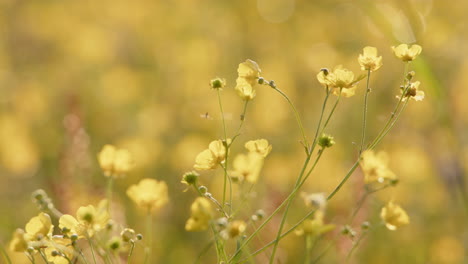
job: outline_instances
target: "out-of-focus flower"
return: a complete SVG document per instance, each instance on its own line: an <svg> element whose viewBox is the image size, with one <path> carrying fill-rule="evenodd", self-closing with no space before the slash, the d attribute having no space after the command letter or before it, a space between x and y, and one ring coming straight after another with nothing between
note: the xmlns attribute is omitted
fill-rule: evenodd
<svg viewBox="0 0 468 264"><path fill-rule="evenodd" d="M220 232L220 235L226 240L234 238L238 236L244 232L246 228L246 224L244 221L240 220L236 220L231 222L230 222L225 229Z"/></svg>
<svg viewBox="0 0 468 264"><path fill-rule="evenodd" d="M238 77L236 80L236 85L235 89L240 97L244 100L247 101L251 100L255 97L256 93L254 87L257 81L260 76L261 71L258 65L255 61L249 59L244 62L239 64L238 69Z"/></svg>
<svg viewBox="0 0 468 264"><path fill-rule="evenodd" d="M195 171L190 171L192 172L187 172L183 175L181 183L186 184L188 186L192 185L196 185L196 184L198 180L199 174Z"/></svg>
<svg viewBox="0 0 468 264"><path fill-rule="evenodd" d="M424 91L419 90L419 88L420 82L418 81L414 82L412 82L410 83L405 95L404 96L402 100L405 101L407 97L416 101L421 101L424 99L425 95ZM403 93L405 89L402 86L401 91L401 93ZM401 97L397 96L398 99L401 99L399 98Z"/></svg>
<svg viewBox="0 0 468 264"><path fill-rule="evenodd" d="M250 152L255 152L265 157L271 152L272 148L272 147L266 139L259 139L257 140L252 140L245 143L245 148Z"/></svg>
<svg viewBox="0 0 468 264"><path fill-rule="evenodd" d="M47 248L45 248L44 253L48 263L55 264L69 264L69 259L73 259L74 251L71 245L71 240L60 236L54 236L47 244Z"/></svg>
<svg viewBox="0 0 468 264"><path fill-rule="evenodd" d="M118 149L114 146L110 145L105 145L101 151L98 155L98 160L102 170L103 170L105 176L109 177L113 177L115 178L120 177L127 173L133 166L133 160L131 155L129 151L125 149Z"/></svg>
<svg viewBox="0 0 468 264"><path fill-rule="evenodd" d="M362 70L366 70L375 71L379 69L382 65L382 56L377 56L377 48L368 46L366 46L363 50L363 54L359 54L358 61L360 65Z"/></svg>
<svg viewBox="0 0 468 264"><path fill-rule="evenodd" d="M233 162L233 170L230 174L232 178L241 181L245 180L251 183L257 182L257 180L263 166L264 157L257 152L250 152L247 154L241 154L237 155Z"/></svg>
<svg viewBox="0 0 468 264"><path fill-rule="evenodd" d="M120 234L122 241L127 242L131 241L136 239L136 234L134 230L130 228L125 228Z"/></svg>
<svg viewBox="0 0 468 264"><path fill-rule="evenodd" d="M191 205L191 217L187 221L185 227L186 231L199 231L206 230L209 226L209 222L213 217L214 212L212 206L210 202L207 198L202 197L198 197Z"/></svg>
<svg viewBox="0 0 468 264"><path fill-rule="evenodd" d="M385 222L386 226L389 230L395 230L400 227L406 225L410 223L409 217L405 211L398 205L390 201L386 206L382 208L381 213L380 215L382 220Z"/></svg>
<svg viewBox="0 0 468 264"><path fill-rule="evenodd" d="M414 60L422 51L422 47L416 44L415 44L410 47L406 44L401 44L397 46L392 46L392 49L396 57L400 59L404 62L406 62Z"/></svg>
<svg viewBox="0 0 468 264"><path fill-rule="evenodd" d="M26 251L28 246L28 242L26 239L25 235L25 231L22 229L18 228L18 230L17 228L13 234L13 237L9 245L9 249L12 251L17 252L24 252Z"/></svg>
<svg viewBox="0 0 468 264"><path fill-rule="evenodd" d="M61 216L59 220L59 226L63 233L72 235L75 234L81 237L86 236L92 237L96 232L104 229L109 222L110 218L107 208L108 206L108 200L101 200L97 207L91 205L79 207L76 213L76 218L70 215L66 214Z"/></svg>
<svg viewBox="0 0 468 264"><path fill-rule="evenodd" d="M225 87L226 85L226 79L217 77L217 78L212 79L210 82L210 87L213 89L221 89Z"/></svg>
<svg viewBox="0 0 468 264"><path fill-rule="evenodd" d="M324 193L313 193L309 194L302 191L301 196L303 199L306 206L316 210L319 210L324 211L326 207L327 201L326 197Z"/></svg>
<svg viewBox="0 0 468 264"><path fill-rule="evenodd" d="M322 147L323 148L328 148L332 147L335 143L334 138L331 136L327 134L323 134L319 137L318 141L318 145Z"/></svg>
<svg viewBox="0 0 468 264"><path fill-rule="evenodd" d="M388 167L388 161L389 163L388 155L384 152L380 152L376 154L371 150L367 150L362 153L361 158L360 165L362 170L364 174L364 180L366 184L379 183L383 183L387 181L391 181L396 180L396 176Z"/></svg>
<svg viewBox="0 0 468 264"><path fill-rule="evenodd" d="M30 220L26 225L25 227L26 233L26 239L30 241L37 240L42 240L43 238L51 236L53 229L54 226L52 224L51 219L49 215L41 212L39 215L32 218Z"/></svg>
<svg viewBox="0 0 468 264"><path fill-rule="evenodd" d="M227 146L231 143L231 139L227 139L227 141L219 140L212 141L209 145L208 149L205 150L198 154L196 158L194 168L197 170L208 170L216 168L217 165L223 163L225 159Z"/></svg>
<svg viewBox="0 0 468 264"><path fill-rule="evenodd" d="M340 95L340 91L342 96L347 97L353 96L355 92L356 84L364 77L360 77L356 79L353 72L347 69L342 67L342 65L337 65L332 72L325 69L323 69L317 74L317 78L320 83L325 86L331 88L334 95Z"/></svg>
<svg viewBox="0 0 468 264"><path fill-rule="evenodd" d="M140 181L137 185L130 186L127 190L127 195L141 208L147 211L152 212L168 203L169 200L168 195L168 189L166 183L163 181L158 181L154 179L145 178Z"/></svg>
<svg viewBox="0 0 468 264"><path fill-rule="evenodd" d="M300 225L295 229L295 234L299 236L304 234L307 235L318 236L333 230L336 226L332 224L324 224L323 217L324 219L324 212L320 210L319 210L314 213L314 217L315 218L306 220Z"/></svg>

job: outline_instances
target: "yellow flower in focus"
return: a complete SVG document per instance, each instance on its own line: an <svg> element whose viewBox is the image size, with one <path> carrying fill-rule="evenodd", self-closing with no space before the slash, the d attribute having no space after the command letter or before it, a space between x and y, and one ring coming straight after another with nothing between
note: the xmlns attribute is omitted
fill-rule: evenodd
<svg viewBox="0 0 468 264"><path fill-rule="evenodd" d="M131 155L129 151L125 149L118 149L114 146L110 145L105 145L98 155L98 161L102 170L107 177L113 177L115 178L123 176L126 173L133 167L133 160Z"/></svg>
<svg viewBox="0 0 468 264"><path fill-rule="evenodd" d="M377 48L368 46L363 49L363 54L359 54L358 61L361 66L361 69L364 70L376 71L377 70L382 66L382 56L377 56Z"/></svg>
<svg viewBox="0 0 468 264"><path fill-rule="evenodd" d="M252 85L247 81L246 80L246 79L240 77L236 79L236 85L235 89L242 100L246 101L250 101L251 100L256 96L256 92Z"/></svg>
<svg viewBox="0 0 468 264"><path fill-rule="evenodd" d="M384 152L380 152L376 154L371 150L367 150L362 153L361 158L360 165L362 170L364 174L364 180L366 184L379 183L383 183L387 181L391 181L396 180L396 176L388 167L388 161L389 163L388 155Z"/></svg>
<svg viewBox="0 0 468 264"><path fill-rule="evenodd" d="M243 181L245 180L251 183L256 183L259 175L263 166L264 157L256 152L250 152L247 154L241 154L237 155L233 162L233 171L231 171L231 177L239 181Z"/></svg>
<svg viewBox="0 0 468 264"><path fill-rule="evenodd" d="M359 78L355 78L354 73L347 69L342 67L342 65L337 65L332 72L331 72L323 68L317 75L317 80L323 85L331 89L333 94L337 96L341 94L342 96L347 97L352 97L355 93L356 85L361 79L366 76L360 76Z"/></svg>
<svg viewBox="0 0 468 264"><path fill-rule="evenodd" d="M83 206L79 208L76 213L76 218L70 215L66 214L61 216L59 220L59 226L62 231L62 233L71 235L75 234L80 237L87 236L93 236L97 232L104 229L110 220L110 216L107 209L107 200L101 200L96 209L93 205Z"/></svg>
<svg viewBox="0 0 468 264"><path fill-rule="evenodd" d="M244 62L239 64L238 70L238 77L236 80L236 85L235 89L240 97L245 101L251 100L255 97L256 93L254 86L256 85L257 81L260 76L261 71L258 65L255 61L249 59Z"/></svg>
<svg viewBox="0 0 468 264"><path fill-rule="evenodd" d="M249 152L255 152L265 157L271 152L272 148L272 147L266 139L259 139L257 140L253 140L246 142L245 147Z"/></svg>
<svg viewBox="0 0 468 264"><path fill-rule="evenodd" d="M237 221L230 222L226 228L220 232L220 235L226 240L234 238L242 234L246 229L246 224L244 221L240 220L235 220Z"/></svg>
<svg viewBox="0 0 468 264"><path fill-rule="evenodd" d="M296 235L300 236L305 234L306 235L318 236L331 231L335 228L335 225L331 224L324 224L323 217L324 219L324 212L320 210L314 213L314 217L315 218L306 220L300 225L296 228L295 233Z"/></svg>
<svg viewBox="0 0 468 264"><path fill-rule="evenodd" d="M127 195L141 208L147 211L152 212L168 203L169 200L168 195L168 189L167 184L163 181L158 181L154 179L146 178L140 181L137 185L130 186L127 190Z"/></svg>
<svg viewBox="0 0 468 264"><path fill-rule="evenodd" d="M422 47L418 45L415 44L410 47L406 44L401 44L397 46L392 46L392 49L396 57L400 59L404 62L406 62L414 60L422 51Z"/></svg>
<svg viewBox="0 0 468 264"><path fill-rule="evenodd" d="M9 249L14 252L24 252L26 251L28 247L28 243L25 236L25 231L22 229L18 228L18 230L17 228L13 234L13 237L9 245Z"/></svg>
<svg viewBox="0 0 468 264"><path fill-rule="evenodd" d="M187 221L185 227L186 231L199 231L206 230L209 226L209 222L213 217L214 211L210 202L207 198L202 197L198 197L191 205L191 217Z"/></svg>
<svg viewBox="0 0 468 264"><path fill-rule="evenodd" d="M215 140L210 143L208 148L197 155L195 162L194 168L197 170L206 170L215 169L217 165L223 163L225 159L226 153L226 147L223 140ZM226 145L229 145L231 143L231 139L227 139Z"/></svg>
<svg viewBox="0 0 468 264"><path fill-rule="evenodd" d="M381 213L380 215L382 220L385 222L386 226L389 230L395 230L400 227L406 225L410 223L409 217L405 211L398 205L393 203L394 202L389 202L386 206L382 208Z"/></svg>
<svg viewBox="0 0 468 264"><path fill-rule="evenodd" d="M420 82L418 81L414 82L412 82L409 84L410 86L407 90L405 95L402 100L403 101L405 101L407 97L416 101L421 101L424 99L425 95L424 91L419 90L419 88ZM401 91L403 94L404 90L403 87ZM397 96L398 99L401 99L399 98L401 97Z"/></svg>
<svg viewBox="0 0 468 264"><path fill-rule="evenodd" d="M40 240L45 237L51 236L53 229L54 226L52 224L51 219L49 215L41 212L39 215L32 218L30 220L26 225L25 227L27 240Z"/></svg>

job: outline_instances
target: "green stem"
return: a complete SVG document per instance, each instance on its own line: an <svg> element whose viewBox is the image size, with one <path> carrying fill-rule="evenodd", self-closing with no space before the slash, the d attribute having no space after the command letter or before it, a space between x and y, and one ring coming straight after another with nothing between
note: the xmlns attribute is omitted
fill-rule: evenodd
<svg viewBox="0 0 468 264"><path fill-rule="evenodd" d="M330 91L327 85L326 90L326 96L323 103L321 112L317 127L312 146L309 152L309 153L313 153L314 150L318 140L321 124L325 110L326 106L330 93Z"/></svg>
<svg viewBox="0 0 468 264"><path fill-rule="evenodd" d="M214 241L214 240L210 241L209 242L202 250L198 255L197 260L196 258L195 264L200 262L201 259L203 255L205 255L213 245Z"/></svg>
<svg viewBox="0 0 468 264"><path fill-rule="evenodd" d="M366 128L367 118L368 97L368 95L370 91L369 85L371 72L370 69L368 71L366 88L364 100L363 120L362 136L361 140L361 144L359 153L362 153L364 145Z"/></svg>
<svg viewBox="0 0 468 264"><path fill-rule="evenodd" d="M2 254L4 257L5 261L9 264L11 264L12 263L6 250L4 249L3 244L0 244L0 250Z"/></svg>
<svg viewBox="0 0 468 264"><path fill-rule="evenodd" d="M310 234L306 234L308 235L305 235L306 249L305 255L305 259L304 263L307 264L309 264L311 260L311 253L313 245L312 240L312 236Z"/></svg>
<svg viewBox="0 0 468 264"><path fill-rule="evenodd" d="M359 164L359 158L353 165L345 176L342 180L338 185L327 198L327 200L330 200L342 187L347 181L352 174L357 168Z"/></svg>
<svg viewBox="0 0 468 264"><path fill-rule="evenodd" d="M112 201L113 191L113 184L114 180L112 176L110 176L108 180L107 191L107 198L108 202L107 207L109 214L110 216L111 214Z"/></svg>
<svg viewBox="0 0 468 264"><path fill-rule="evenodd" d="M359 245L362 240L367 234L367 232L365 232L362 234L361 235L357 241L353 242L353 245L350 251L347 256L346 261L347 262L349 261L352 255L352 254Z"/></svg>
<svg viewBox="0 0 468 264"><path fill-rule="evenodd" d="M94 263L95 264L97 263L95 256L93 243L92 242L88 233L86 231L86 238L90 246L90 248L91 250Z"/></svg>
<svg viewBox="0 0 468 264"><path fill-rule="evenodd" d="M273 89L279 93L286 99L293 111L297 122L301 132L303 138L303 142L304 146L308 149L308 142L306 137L304 128L298 112L296 108L292 102L286 94L279 89L275 87L272 87Z"/></svg>
<svg viewBox="0 0 468 264"><path fill-rule="evenodd" d="M40 255L44 261L45 263L49 263L43 251L43 249L39 249L38 252L39 250Z"/></svg>
<svg viewBox="0 0 468 264"><path fill-rule="evenodd" d="M29 253L25 253L27 252L24 253L31 262L33 264L35 264L35 259L33 255Z"/></svg>
<svg viewBox="0 0 468 264"><path fill-rule="evenodd" d="M324 130L327 126L338 105L339 101L340 102L342 92L341 94L341 91L330 113L327 119L324 124L323 128L322 128L321 132L322 134Z"/></svg>
<svg viewBox="0 0 468 264"><path fill-rule="evenodd" d="M131 258L134 250L135 244L135 242L133 241L131 241L131 246L127 260L127 264L131 264Z"/></svg>
<svg viewBox="0 0 468 264"><path fill-rule="evenodd" d="M145 259L144 263L147 264L147 263L151 263L151 255L153 238L152 229L152 217L151 212L148 208L146 219L146 231L148 239L148 241L147 245L145 249Z"/></svg>
<svg viewBox="0 0 468 264"><path fill-rule="evenodd" d="M224 208L226 201L227 182L228 180L227 170L228 158L228 149L227 138L226 125L222 103L221 98L220 89L217 89L217 93L218 101L220 109L223 127L224 140L225 146L225 165L223 166L224 172L223 194L222 203L223 208ZM232 184L230 181L230 191L231 189L230 196L230 203L232 203Z"/></svg>

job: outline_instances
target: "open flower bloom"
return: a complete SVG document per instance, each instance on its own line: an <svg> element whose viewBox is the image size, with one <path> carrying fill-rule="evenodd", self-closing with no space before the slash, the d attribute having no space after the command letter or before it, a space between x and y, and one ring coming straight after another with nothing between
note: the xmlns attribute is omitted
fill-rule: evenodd
<svg viewBox="0 0 468 264"><path fill-rule="evenodd" d="M215 140L210 143L208 148L197 155L195 162L194 168L197 170L206 170L215 169L217 165L223 163L225 159L226 155L226 147L223 140ZM231 143L231 139L227 139L226 145L229 145Z"/></svg>
<svg viewBox="0 0 468 264"><path fill-rule="evenodd" d="M133 166L133 161L131 155L129 151L125 149L118 149L114 146L110 145L105 145L101 151L98 155L98 161L103 171L105 176L110 177L114 177L116 178L121 176L128 172Z"/></svg>
<svg viewBox="0 0 468 264"><path fill-rule="evenodd" d="M46 249L44 250L45 256L49 264L69 264L69 261L66 259L72 259L74 255L74 250L71 246L71 242L70 239L64 238L61 236L54 236L49 242Z"/></svg>
<svg viewBox="0 0 468 264"><path fill-rule="evenodd" d="M400 227L406 225L410 223L409 217L405 211L398 205L393 203L394 202L389 202L386 206L382 208L381 213L380 215L382 220L385 222L386 226L389 230L395 230Z"/></svg>
<svg viewBox="0 0 468 264"><path fill-rule="evenodd" d="M264 157L256 152L250 152L247 154L241 154L237 155L233 162L233 168L234 170L230 172L230 176L238 181L243 181L245 180L251 183L257 182L260 173L263 166Z"/></svg>
<svg viewBox="0 0 468 264"><path fill-rule="evenodd" d="M410 47L406 44L401 44L397 46L392 46L392 49L396 57L400 59L405 62L411 61L415 59L422 51L422 47L418 45L415 44Z"/></svg>
<svg viewBox="0 0 468 264"><path fill-rule="evenodd" d="M265 157L271 152L272 148L272 147L266 139L259 139L257 140L253 140L246 142L245 147L249 152L255 152Z"/></svg>
<svg viewBox="0 0 468 264"><path fill-rule="evenodd" d="M246 224L244 221L240 220L236 220L231 222L230 222L225 229L220 232L221 237L222 237L226 240L234 238L242 234L246 229Z"/></svg>
<svg viewBox="0 0 468 264"><path fill-rule="evenodd" d="M388 164L389 160L387 154L384 152L380 152L376 154L371 150L367 150L362 153L360 164L362 170L364 174L364 180L366 184L380 183L384 183L387 181L397 180L395 174L388 168Z"/></svg>
<svg viewBox="0 0 468 264"><path fill-rule="evenodd" d="M54 225L53 227L51 220L51 219L49 215L41 212L39 215L32 218L30 220L25 226L26 234L25 233L26 240L31 241L37 241L41 240L46 237L51 237Z"/></svg>
<svg viewBox="0 0 468 264"><path fill-rule="evenodd" d="M381 56L377 56L377 48L368 46L363 49L363 54L359 54L358 61L360 65L362 70L366 70L375 71L379 69L382 65L382 58Z"/></svg>
<svg viewBox="0 0 468 264"><path fill-rule="evenodd" d="M107 208L107 200L101 200L96 209L93 205L83 206L78 209L76 213L76 218L70 215L66 214L61 216L59 220L59 226L63 233L71 235L75 234L81 237L91 237L97 232L105 228L109 221L110 217Z"/></svg>
<svg viewBox="0 0 468 264"><path fill-rule="evenodd" d="M207 198L202 197L198 197L191 205L191 217L187 221L185 227L186 231L199 231L206 230L209 226L209 222L213 217L214 211L210 202Z"/></svg>
<svg viewBox="0 0 468 264"><path fill-rule="evenodd" d="M169 200L168 195L168 189L166 183L163 181L158 181L154 179L145 178L140 181L137 185L130 186L127 190L127 195L141 208L147 211L152 212L168 203Z"/></svg>
<svg viewBox="0 0 468 264"><path fill-rule="evenodd" d="M324 219L324 212L321 210L319 210L314 213L314 218L312 219L308 219L306 220L295 229L295 234L299 236L303 235L307 235L318 236L333 230L336 226L332 224L324 224L323 217Z"/></svg>
<svg viewBox="0 0 468 264"><path fill-rule="evenodd" d="M238 69L238 77L236 80L236 85L235 89L242 100L247 101L251 100L255 97L256 93L254 87L257 82L257 80L260 76L261 71L258 65L255 61L249 59L244 62L239 64Z"/></svg>
<svg viewBox="0 0 468 264"><path fill-rule="evenodd" d="M9 245L9 249L14 252L24 252L27 250L28 246L28 242L26 239L25 234L26 234L24 230L19 228L18 229L17 228L13 234L13 237Z"/></svg>
<svg viewBox="0 0 468 264"><path fill-rule="evenodd" d="M356 79L353 72L347 69L342 67L342 65L337 65L331 73L327 70L322 70L317 74L317 78L319 82L323 85L332 89L333 94L339 96L341 91L341 95L345 97L352 97L355 93L356 85L361 79L365 77L365 76L360 77Z"/></svg>
<svg viewBox="0 0 468 264"><path fill-rule="evenodd" d="M407 97L416 101L421 101L424 99L425 95L424 91L419 90L419 88L420 82L418 81L414 82L412 82L409 84L410 86L407 90L405 95L402 100L403 101L405 101ZM404 91L404 88L401 88L401 93L405 92ZM401 97L397 96L398 99L401 99L399 98Z"/></svg>

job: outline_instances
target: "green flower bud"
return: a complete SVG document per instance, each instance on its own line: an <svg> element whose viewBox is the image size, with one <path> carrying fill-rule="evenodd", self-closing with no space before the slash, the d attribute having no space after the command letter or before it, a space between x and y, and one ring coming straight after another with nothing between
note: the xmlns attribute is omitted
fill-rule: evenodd
<svg viewBox="0 0 468 264"><path fill-rule="evenodd" d="M335 143L334 138L331 136L326 134L322 134L319 138L318 141L318 145L322 147L323 148L328 148L332 147Z"/></svg>
<svg viewBox="0 0 468 264"><path fill-rule="evenodd" d="M222 78L217 77L217 78L211 80L210 83L211 88L216 89L220 89L224 88L226 84L226 80Z"/></svg>

